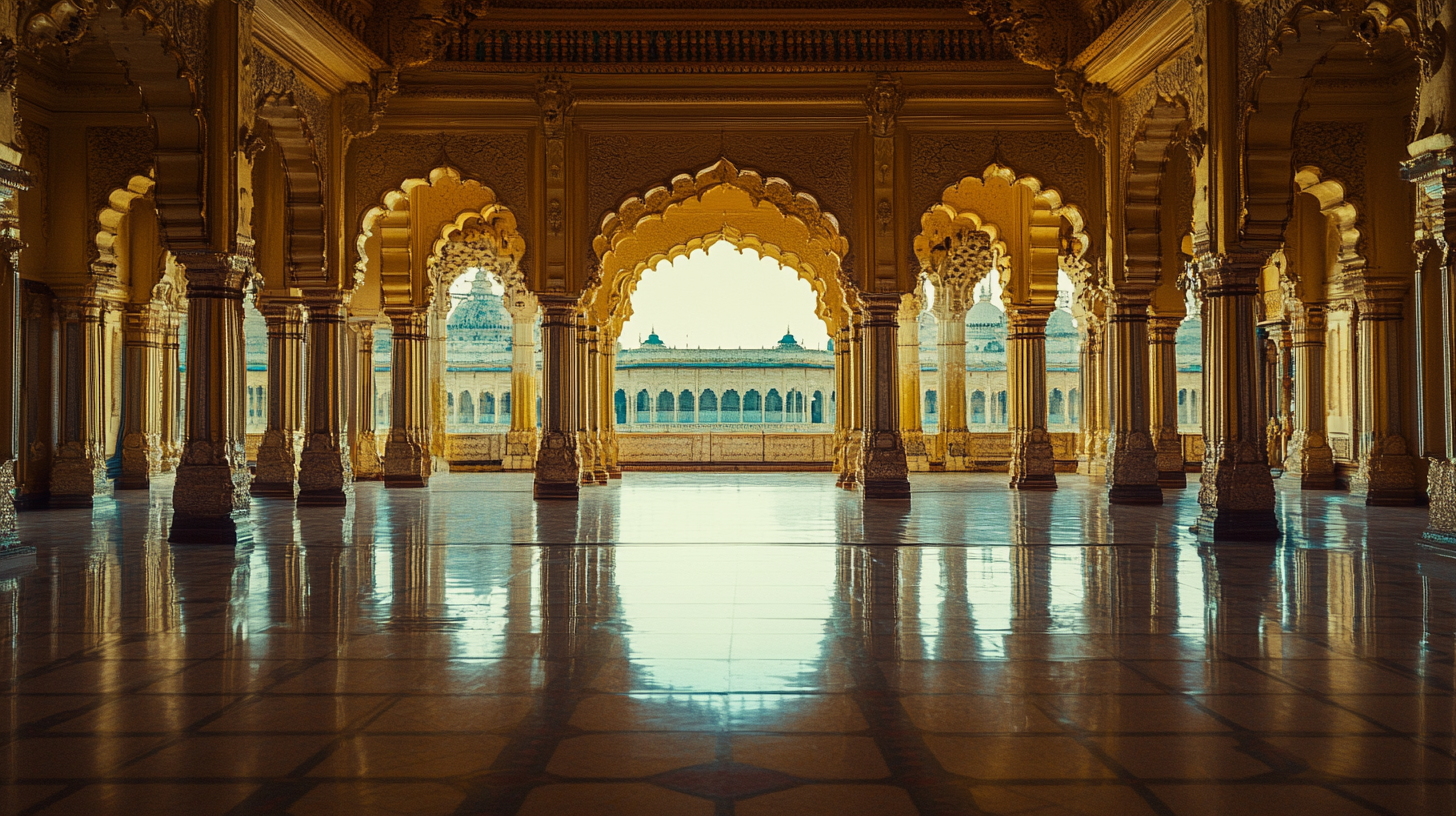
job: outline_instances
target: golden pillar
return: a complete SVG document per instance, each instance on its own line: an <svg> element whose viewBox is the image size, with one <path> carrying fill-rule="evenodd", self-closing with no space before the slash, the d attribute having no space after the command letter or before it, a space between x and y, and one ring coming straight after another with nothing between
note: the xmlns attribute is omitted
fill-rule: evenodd
<svg viewBox="0 0 1456 816"><path fill-rule="evenodd" d="M1151 426L1149 408L1150 386L1149 379L1148 298L1145 292L1130 291L1113 293L1107 330L1109 432L1107 447L1107 466L1110 502L1117 504L1161 504L1163 499L1158 477L1156 455L1149 430Z"/></svg>
<svg viewBox="0 0 1456 816"><path fill-rule="evenodd" d="M428 328L428 366L426 377L429 442L430 472L435 471L437 462L441 468L445 468L448 421L448 411L446 391L446 355L447 341L446 322L451 300L446 296L437 298L435 308L429 309Z"/></svg>
<svg viewBox="0 0 1456 816"><path fill-rule="evenodd" d="M375 326L373 317L350 322L356 337L355 351L356 367L354 406L352 422L354 433L352 470L354 480L379 480L383 478L383 463L379 455L378 436L375 417L376 413L374 341Z"/></svg>
<svg viewBox="0 0 1456 816"><path fill-rule="evenodd" d="M898 324L898 368L900 411L900 428L905 449L908 469L915 472L929 471L929 459L923 432L921 402L920 342L918 317L923 308L922 287L917 287L916 291L902 296L897 318Z"/></svg>
<svg viewBox="0 0 1456 816"><path fill-rule="evenodd" d="M899 350L896 335L896 315L900 307L901 296L897 294L861 294L866 306L862 336L862 348L864 353L863 446L861 476L865 499L910 499L906 453L901 434L898 365Z"/></svg>
<svg viewBox="0 0 1456 816"><path fill-rule="evenodd" d="M850 354L850 329L846 327L836 331L833 340L835 385L834 390L835 401L834 468L837 475L836 485L844 487L851 483L845 481L850 473L849 432L852 415L850 408L850 391L849 372L851 365Z"/></svg>
<svg viewBox="0 0 1456 816"><path fill-rule="evenodd" d="M947 296L948 287L936 292L937 297L932 310L937 319L937 364L939 377L938 406L938 433L946 471L964 471L968 469L968 460L971 455L966 402L965 320L966 314L964 299Z"/></svg>
<svg viewBox="0 0 1456 816"><path fill-rule="evenodd" d="M57 314L53 296L48 288L41 285L28 286L21 279L22 315L21 331L22 367L20 382L20 425L15 474L15 504L21 510L44 507L49 504L56 429L59 419L51 407L55 391Z"/></svg>
<svg viewBox="0 0 1456 816"><path fill-rule="evenodd" d="M1361 387L1357 391L1357 421L1360 432L1358 468L1350 483L1351 494L1365 498L1366 505L1414 505L1423 497L1416 476L1416 462L1411 453L1411 441L1403 426L1402 409L1406 402L1400 372L1406 366L1401 357L1401 314L1405 283L1401 281L1363 280L1356 285L1358 366Z"/></svg>
<svg viewBox="0 0 1456 816"><path fill-rule="evenodd" d="M616 431L615 400L615 374L618 350L617 336L615 332L608 332L604 327L600 340L600 351L599 376L601 383L600 392L603 396L601 415L602 419L601 450L607 479L617 479L622 477L618 457L618 441Z"/></svg>
<svg viewBox="0 0 1456 816"><path fill-rule="evenodd" d="M165 307L150 303L128 306L123 318L123 330L125 407L122 446L121 472L116 484L117 489L149 489L151 477L162 471L163 454L161 422L166 410L163 363L168 320Z"/></svg>
<svg viewBox="0 0 1456 816"><path fill-rule="evenodd" d="M578 332L578 365L577 369L578 387L579 445L581 468L581 483L585 485L605 484L607 480L600 444L600 415L601 401L599 371L600 364L599 349L600 328L591 323L582 314Z"/></svg>
<svg viewBox="0 0 1456 816"><path fill-rule="evenodd" d="M1151 419L1150 434L1154 448L1158 474L1157 481L1160 488L1186 488L1182 442L1178 427L1176 337L1182 318L1153 316L1149 321L1148 331L1149 337L1150 409Z"/></svg>
<svg viewBox="0 0 1456 816"><path fill-rule="evenodd" d="M174 309L167 309L160 364L161 414L159 424L162 454L162 471L167 472L174 471L180 461L182 449L182 425L179 421L183 405L182 396L181 336L182 314Z"/></svg>
<svg viewBox="0 0 1456 816"><path fill-rule="evenodd" d="M432 458L430 448L430 385L428 381L429 355L429 315L427 310L411 310L391 314L392 334L391 379L391 427L385 449L383 478L387 488L401 487L416 488L426 487L432 471Z"/></svg>
<svg viewBox="0 0 1456 816"><path fill-rule="evenodd" d="M301 444L300 427L303 405L304 369L304 307L297 301L269 298L264 296L258 306L267 325L267 424L256 454L256 465L250 491L253 496L294 499Z"/></svg>
<svg viewBox="0 0 1456 816"><path fill-rule="evenodd" d="M1255 385L1259 363L1254 317L1254 303L1265 256L1251 252L1200 259L1203 321L1204 415L1205 453L1199 498L1203 510L1197 532L1205 540L1256 541L1277 540L1280 534L1274 510L1275 496L1265 448L1265 416Z"/></svg>
<svg viewBox="0 0 1456 816"><path fill-rule="evenodd" d="M861 476L863 433L863 351L861 343L861 326L856 322L851 324L845 332L844 383L840 407L844 414L846 423L841 473L837 485L853 490L860 482Z"/></svg>
<svg viewBox="0 0 1456 816"><path fill-rule="evenodd" d="M543 366L542 373L542 418L540 447L537 453L533 493L536 499L561 499L574 500L578 498L581 467L577 449L578 402L577 389L577 303L570 295L544 294L538 297L543 312L542 327Z"/></svg>
<svg viewBox="0 0 1456 816"><path fill-rule="evenodd" d="M298 504L316 506L344 506L347 502L346 489L352 484L352 470L345 442L344 415L345 306L336 299L326 297L308 299L307 348L308 355L306 412L304 418L304 444L300 460Z"/></svg>
<svg viewBox="0 0 1456 816"><path fill-rule="evenodd" d="M1090 477L1105 478L1107 471L1106 449L1108 432L1107 411L1107 375L1105 345L1105 326L1101 318L1084 312L1084 323L1079 354L1079 378L1083 397L1080 421L1081 430L1079 462L1080 472Z"/></svg>
<svg viewBox="0 0 1456 816"><path fill-rule="evenodd" d="M537 390L534 329L538 306L535 296L518 286L506 294L506 303L512 318L511 423L506 442L505 470L528 471L534 469L537 445L536 398Z"/></svg>
<svg viewBox="0 0 1456 816"><path fill-rule="evenodd" d="M1337 489L1340 485L1336 476L1333 452L1327 439L1325 400L1326 385L1325 380L1326 314L1324 304L1305 304L1293 315L1291 326L1294 383L1293 426L1284 463L1283 480L1304 489Z"/></svg>
<svg viewBox="0 0 1456 816"><path fill-rule="evenodd" d="M18 254L22 247L11 212L11 196L0 199L0 272L0 341L0 381L6 384L0 395L0 569L9 570L28 567L34 563L36 551L33 547L20 546L15 502L18 464L22 454L21 417L24 406L22 399L22 346L21 323L23 294L19 273Z"/></svg>
<svg viewBox="0 0 1456 816"><path fill-rule="evenodd" d="M56 302L60 324L59 403L58 443L51 479L51 506L59 508L91 507L96 497L111 497L112 485L107 476L105 428L109 394L116 385L112 380L105 352L105 332L106 312L114 306L111 302L90 295L77 298L62 298Z"/></svg>
<svg viewBox="0 0 1456 816"><path fill-rule="evenodd" d="M175 543L235 543L252 537L247 512L249 505L249 483L244 440L245 393L244 376L243 291L248 266L238 257L225 255L201 254L179 257L186 269L188 306L186 435L181 462L178 467L173 499L174 514L169 540Z"/></svg>
<svg viewBox="0 0 1456 816"><path fill-rule="evenodd" d="M1010 487L1017 489L1053 489L1057 487L1053 449L1047 427L1048 416L1046 370L1046 325L1050 315L1050 308L1014 308L1010 311L1007 353L1009 386L1009 423L1011 436Z"/></svg>

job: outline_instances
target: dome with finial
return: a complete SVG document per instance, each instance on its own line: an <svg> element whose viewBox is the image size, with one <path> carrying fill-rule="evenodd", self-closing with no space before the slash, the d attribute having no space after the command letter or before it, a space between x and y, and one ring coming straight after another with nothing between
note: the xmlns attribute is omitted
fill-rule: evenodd
<svg viewBox="0 0 1456 816"><path fill-rule="evenodd" d="M646 340L642 341L641 345L644 347L656 347L660 348L665 346L665 344L656 332L655 333L655 326L650 332Z"/></svg>
<svg viewBox="0 0 1456 816"><path fill-rule="evenodd" d="M779 350L802 350L803 348L792 334L790 329L786 326L786 333L779 341L776 348Z"/></svg>

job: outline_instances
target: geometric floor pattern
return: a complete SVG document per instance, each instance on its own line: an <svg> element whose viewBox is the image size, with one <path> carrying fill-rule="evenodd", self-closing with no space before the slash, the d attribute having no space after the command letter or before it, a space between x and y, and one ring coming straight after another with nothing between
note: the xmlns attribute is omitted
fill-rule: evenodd
<svg viewBox="0 0 1456 816"><path fill-rule="evenodd" d="M255 542L235 548L165 544L169 484L87 510L23 514L22 539L40 550L34 571L0 578L0 720L8 734L0 761L0 812L22 814L736 814L1456 814L1456 560L1417 546L1424 510L1366 507L1340 494L1280 494L1281 544L1201 546L1188 530L1197 516L1195 489L1168 492L1164 507L1107 508L1099 486L1069 475L1055 493L1013 494L1000 475L917 475L911 505L869 509L825 474L630 474L606 487L584 488L579 506L532 503L528 475L478 474L438 477L426 491L359 485L350 508L301 508L270 499L254 501Z"/></svg>

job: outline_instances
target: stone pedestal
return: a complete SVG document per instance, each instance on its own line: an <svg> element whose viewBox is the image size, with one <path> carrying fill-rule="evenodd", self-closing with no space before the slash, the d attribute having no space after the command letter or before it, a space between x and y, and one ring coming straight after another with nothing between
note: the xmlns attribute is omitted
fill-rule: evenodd
<svg viewBox="0 0 1456 816"><path fill-rule="evenodd" d="M243 284L248 263L243 259L226 255L198 254L178 257L187 269L188 316L186 434L182 458L177 470L173 500L174 513L169 539L173 543L236 544L251 540L251 525L248 517L250 476L247 469L244 439L244 377Z"/></svg>
<svg viewBox="0 0 1456 816"><path fill-rule="evenodd" d="M256 454L256 465L250 491L256 497L293 499L295 495L301 442L299 430L302 410L304 323L305 316L302 305L296 301L272 299L263 296L257 304L267 326L268 357L266 402L267 424Z"/></svg>
<svg viewBox="0 0 1456 816"><path fill-rule="evenodd" d="M1203 295L1205 426L1205 454L1199 497L1202 513L1198 526L1199 538L1210 541L1275 541L1281 536L1274 512L1275 496L1265 448L1264 432L1266 416L1250 381L1259 364L1255 333L1254 308L1259 273L1266 257L1260 254L1247 253L1201 259L1199 271Z"/></svg>
<svg viewBox="0 0 1456 816"><path fill-rule="evenodd" d="M1107 324L1109 429L1107 449L1108 498L1112 504L1161 504L1163 500L1156 453L1151 436L1148 325L1148 299L1145 291L1114 293Z"/></svg>
<svg viewBox="0 0 1456 816"><path fill-rule="evenodd" d="M1010 488L1025 490L1048 490L1057 488L1052 443L1047 427L1046 353L1045 331L1050 309L1015 309L1011 311L1007 348L1009 387L1009 423L1011 435Z"/></svg>
<svg viewBox="0 0 1456 816"><path fill-rule="evenodd" d="M308 336L307 407L304 426L304 446L300 460L298 505L345 506L352 483L352 471L349 454L344 443L343 415L344 371L344 305L338 301L325 298L311 298L308 302L309 314L307 328Z"/></svg>
<svg viewBox="0 0 1456 816"><path fill-rule="evenodd" d="M578 453L577 335L575 299L565 295L541 295L543 359L541 437L536 462L533 494L537 499L574 500L578 499L581 465Z"/></svg>

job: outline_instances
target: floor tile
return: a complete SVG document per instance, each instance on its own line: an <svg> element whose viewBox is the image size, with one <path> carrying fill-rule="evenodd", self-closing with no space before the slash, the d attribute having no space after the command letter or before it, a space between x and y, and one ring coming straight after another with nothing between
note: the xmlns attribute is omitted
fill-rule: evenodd
<svg viewBox="0 0 1456 816"><path fill-rule="evenodd" d="M407 736L367 734L343 739L327 757L310 771L311 777L434 778L458 777L477 774L489 769L509 740L500 736L463 736L445 735Z"/></svg>
<svg viewBox="0 0 1456 816"><path fill-rule="evenodd" d="M734 761L770 769L808 779L870 780L887 778L890 773L873 739L865 737L819 736L753 736L739 735L729 740Z"/></svg>
<svg viewBox="0 0 1456 816"><path fill-rule="evenodd" d="M1069 737L1035 736L997 737L926 735L925 742L935 757L948 772L969 778L991 780L1100 779L1113 777L1112 772L1088 750Z"/></svg>
<svg viewBox="0 0 1456 816"><path fill-rule="evenodd" d="M654 816L712 816L715 811L713 803L707 800L671 791L651 784L636 783L596 784L551 784L534 789L518 812L519 816Z"/></svg>
<svg viewBox="0 0 1456 816"><path fill-rule="evenodd" d="M604 734L569 738L561 742L546 768L549 773L564 777L599 778L625 778L644 777L682 767L704 763L713 760L715 739L710 734L673 734L646 733L642 734Z"/></svg>
<svg viewBox="0 0 1456 816"><path fill-rule="evenodd" d="M41 811L48 816L114 814L146 813L150 816L222 816L247 797L256 787L244 784L129 784L109 783L88 785Z"/></svg>
<svg viewBox="0 0 1456 816"><path fill-rule="evenodd" d="M903 788L875 785L843 785L822 784L803 786L746 800L737 804L735 812L738 816L772 816L778 814L793 814L805 816L916 816L920 812Z"/></svg>
<svg viewBox="0 0 1456 816"><path fill-rule="evenodd" d="M293 816L402 816L406 814L452 812L464 798L464 794L456 788L437 783L360 781L356 782L328 782L319 784L291 806L287 812Z"/></svg>

